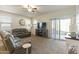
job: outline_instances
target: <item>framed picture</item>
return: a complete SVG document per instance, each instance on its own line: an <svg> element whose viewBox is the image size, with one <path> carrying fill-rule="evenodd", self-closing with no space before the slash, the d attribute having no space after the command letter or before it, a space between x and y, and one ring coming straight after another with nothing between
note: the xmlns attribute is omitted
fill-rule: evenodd
<svg viewBox="0 0 79 59"><path fill-rule="evenodd" d="M21 26L25 26L25 20L24 19L20 19L19 22L19 23Z"/></svg>

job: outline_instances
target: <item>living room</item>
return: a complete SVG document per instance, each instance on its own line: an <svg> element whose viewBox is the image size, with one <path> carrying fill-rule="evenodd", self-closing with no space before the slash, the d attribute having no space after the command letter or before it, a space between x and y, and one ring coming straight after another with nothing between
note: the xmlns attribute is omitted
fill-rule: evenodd
<svg viewBox="0 0 79 59"><path fill-rule="evenodd" d="M68 52L68 50L67 49L73 45L73 43L72 45L68 47L66 44L67 42L66 42L67 40L66 39L77 39L75 38L76 36L77 31L78 33L77 27L79 26L75 25L78 23L76 22L78 17L76 16L76 12L78 9L76 5L37 5L35 6L27 5L27 7L19 5L0 5L0 30L1 28L0 32L1 32L5 33L5 31L9 32L9 34L14 36L15 38L15 42L16 40L16 39L21 41L21 43L19 43L20 47L25 49L23 49L18 52L17 52L18 54L25 53L29 52L27 53L38 54L59 54L59 53L63 54L67 54ZM9 48L6 47L9 51L5 51L5 48L4 49L1 45L1 51L0 53L4 54L6 53L16 54L16 53L15 51L15 53L14 52L14 50L18 51L14 48L15 47L9 46ZM66 29L68 28L68 31L64 34L63 32L64 36L64 39L62 41L61 38L61 25L63 30L64 30L63 27ZM70 22L69 25L67 26L68 23L65 23L65 21L62 27L61 23L62 24L60 20L65 20L63 19L69 20L70 18ZM6 44L7 40L6 42L7 38L6 40L7 36L6 38L0 40L5 43L3 44L8 45L12 45L10 44ZM32 12L28 11L29 7L32 7L33 8ZM53 20L59 20L54 22L55 24L53 24ZM58 31L53 31L53 27L56 30ZM2 37L2 38L4 37L4 33ZM69 43L69 40L68 42L68 44L70 44L72 43ZM26 47L22 45L24 45L25 43ZM75 40L73 41L75 44ZM65 26L64 24L66 24L66 27ZM28 45L28 48L26 48L27 46ZM69 36L65 37L67 35ZM42 24L41 26L39 25ZM55 32L54 34L52 33ZM53 26L55 25L55 27ZM26 43L28 43L27 45ZM26 51L27 49L28 51ZM1 33L0 34L2 35ZM69 35L68 34L69 32ZM73 40L70 40L71 41Z"/></svg>

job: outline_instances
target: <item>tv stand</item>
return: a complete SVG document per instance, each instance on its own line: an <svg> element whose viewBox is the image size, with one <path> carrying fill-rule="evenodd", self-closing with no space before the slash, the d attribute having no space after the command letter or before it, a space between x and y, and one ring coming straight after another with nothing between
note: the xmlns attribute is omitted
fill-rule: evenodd
<svg viewBox="0 0 79 59"><path fill-rule="evenodd" d="M36 35L39 36L44 37L48 37L48 30L46 29L36 29Z"/></svg>

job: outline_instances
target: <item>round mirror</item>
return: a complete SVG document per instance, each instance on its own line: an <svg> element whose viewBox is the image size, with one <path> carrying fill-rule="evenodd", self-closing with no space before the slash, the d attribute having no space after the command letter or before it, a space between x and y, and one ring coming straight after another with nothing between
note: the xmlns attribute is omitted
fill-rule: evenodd
<svg viewBox="0 0 79 59"><path fill-rule="evenodd" d="M19 22L20 25L23 26L25 25L25 20L24 19L20 19Z"/></svg>

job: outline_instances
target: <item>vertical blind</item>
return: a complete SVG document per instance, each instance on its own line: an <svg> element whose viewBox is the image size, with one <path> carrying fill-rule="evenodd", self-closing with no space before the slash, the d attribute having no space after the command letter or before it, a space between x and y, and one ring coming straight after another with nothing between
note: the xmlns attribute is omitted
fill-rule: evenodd
<svg viewBox="0 0 79 59"><path fill-rule="evenodd" d="M11 17L7 16L0 16L0 28L1 30L10 31L11 29L11 21L12 23Z"/></svg>

